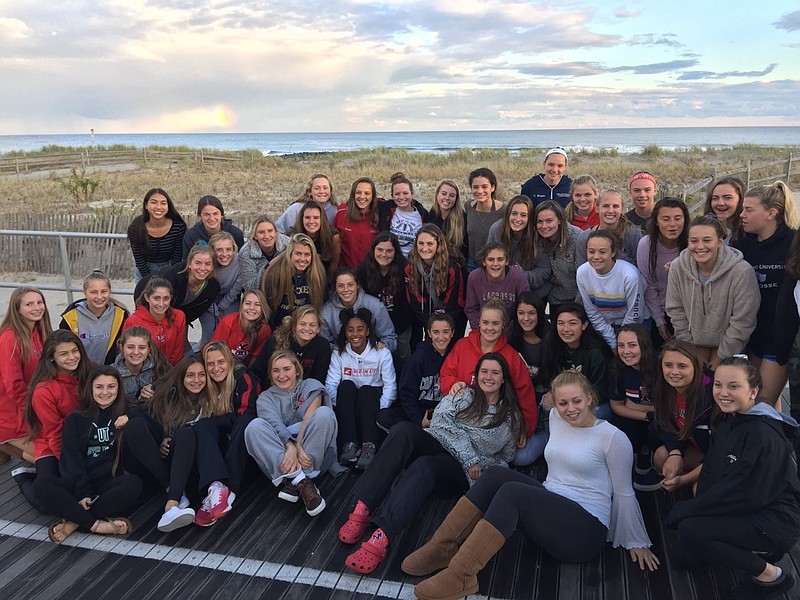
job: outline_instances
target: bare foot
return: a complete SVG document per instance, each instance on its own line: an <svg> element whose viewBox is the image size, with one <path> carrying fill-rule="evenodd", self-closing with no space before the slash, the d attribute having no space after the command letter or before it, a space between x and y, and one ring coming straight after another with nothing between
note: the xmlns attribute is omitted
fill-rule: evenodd
<svg viewBox="0 0 800 600"><path fill-rule="evenodd" d="M121 519L112 519L110 520L97 520L90 530L94 533L108 535L127 535L130 531L129 521Z"/></svg>
<svg viewBox="0 0 800 600"><path fill-rule="evenodd" d="M60 543L64 541L78 529L78 525L76 523L67 521L62 521L51 526L48 533L51 540L56 543Z"/></svg>

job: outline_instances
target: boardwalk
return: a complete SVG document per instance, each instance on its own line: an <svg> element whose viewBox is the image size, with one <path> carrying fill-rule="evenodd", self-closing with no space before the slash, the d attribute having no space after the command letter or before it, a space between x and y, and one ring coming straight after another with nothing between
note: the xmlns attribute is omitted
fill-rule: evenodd
<svg viewBox="0 0 800 600"><path fill-rule="evenodd" d="M353 473L335 479L325 476L319 485L329 507L313 520L298 506L279 500L273 487L257 476L237 499L233 513L208 529L192 526L166 535L155 529L164 499L152 497L131 517L136 530L126 538L75 534L61 547L49 542L45 528L53 519L32 509L20 495L9 471L20 462L13 460L0 468L0 599L45 600L56 598L75 600L130 599L145 600L324 599L413 598L412 587L420 579L407 576L398 568L403 557L428 538L454 501L435 498L419 519L392 544L388 558L372 576L359 577L344 569L343 560L352 548L337 541L336 533L349 509L349 493L358 475ZM516 534L480 575L480 594L492 599L613 600L725 599L734 580L733 572L723 569L688 572L671 566L665 550L675 533L660 525L673 500L669 495L659 492L640 494L640 502L662 569L653 574L644 574L632 564L625 553L607 546L600 558L581 565L559 564ZM797 574L800 552L797 548L779 564ZM800 599L800 585L786 599Z"/></svg>

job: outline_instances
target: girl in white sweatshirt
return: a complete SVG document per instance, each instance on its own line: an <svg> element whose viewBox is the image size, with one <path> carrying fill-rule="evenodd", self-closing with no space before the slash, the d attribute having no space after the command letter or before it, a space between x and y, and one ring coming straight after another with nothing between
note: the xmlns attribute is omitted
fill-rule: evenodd
<svg viewBox="0 0 800 600"><path fill-rule="evenodd" d="M378 350L373 330L371 312L364 307L355 312L351 309L344 309L340 314L341 326L337 340L337 350L333 352L325 386L336 411L339 427L339 438L342 445L340 461L344 466L357 461L356 468L366 469L374 457L380 436L376 420L378 410L388 408L396 398L396 376L390 351L384 347Z"/></svg>

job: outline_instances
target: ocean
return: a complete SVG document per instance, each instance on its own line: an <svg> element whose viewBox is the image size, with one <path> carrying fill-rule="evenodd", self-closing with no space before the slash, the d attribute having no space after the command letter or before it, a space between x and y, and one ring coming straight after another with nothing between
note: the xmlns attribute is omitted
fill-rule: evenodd
<svg viewBox="0 0 800 600"><path fill-rule="evenodd" d="M415 152L448 152L464 148L500 148L514 152L526 148L548 148L559 145L569 150L615 149L624 154L641 152L643 148L653 145L666 149L750 144L768 146L800 146L800 127L687 127L683 128L631 128L473 131L370 132L232 133L130 134L94 134L94 144L105 146L120 144L142 147L155 145L230 150L256 149L267 155L281 155L312 152L346 151L381 147L406 149ZM83 147L92 145L92 138L88 132L83 135L0 135L0 153L19 150L34 151L49 145Z"/></svg>

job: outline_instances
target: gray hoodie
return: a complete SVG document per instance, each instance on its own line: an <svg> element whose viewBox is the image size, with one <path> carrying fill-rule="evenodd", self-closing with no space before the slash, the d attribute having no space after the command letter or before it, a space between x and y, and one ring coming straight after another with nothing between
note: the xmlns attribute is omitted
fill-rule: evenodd
<svg viewBox="0 0 800 600"><path fill-rule="evenodd" d="M744 259L739 250L723 245L720 249L714 269L706 282L701 284L696 262L687 248L670 264L665 307L674 328L676 338L701 346L715 348L720 359L743 352L756 325L757 314L760 304L760 291L754 270Z"/></svg>
<svg viewBox="0 0 800 600"><path fill-rule="evenodd" d="M247 240L239 251L240 265L239 276L243 291L246 291L260 288L261 280L263 273L269 264L269 260L265 257L258 243L254 239ZM275 245L276 247L276 256L285 250L289 242L289 237L278 232Z"/></svg>
<svg viewBox="0 0 800 600"><path fill-rule="evenodd" d="M355 312L360 308L366 308L371 311L373 323L372 327L377 341L381 342L393 353L397 347L397 338L395 330L387 309L378 298L365 293L363 289L359 288L358 295L352 308ZM334 293L329 301L325 303L321 311L322 320L321 335L333 345L341 327L340 312L345 308L338 295Z"/></svg>

